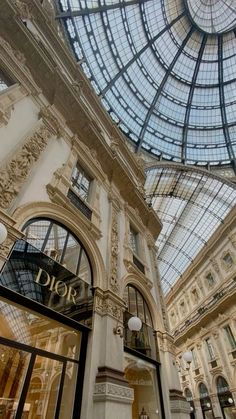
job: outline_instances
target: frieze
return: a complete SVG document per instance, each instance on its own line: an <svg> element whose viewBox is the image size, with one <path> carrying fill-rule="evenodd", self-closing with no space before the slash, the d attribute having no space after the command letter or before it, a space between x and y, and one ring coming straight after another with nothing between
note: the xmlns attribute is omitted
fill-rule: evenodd
<svg viewBox="0 0 236 419"><path fill-rule="evenodd" d="M0 171L0 207L6 209L8 208L16 197L21 188L23 184L30 172L34 163L38 160L39 156L46 147L48 140L51 135L50 131L44 126L41 126L38 131L34 132L30 138L26 142L23 146L19 148L15 155L7 162L1 166Z"/></svg>
<svg viewBox="0 0 236 419"><path fill-rule="evenodd" d="M134 398L134 390L128 387L125 387L114 384L108 383L96 383L95 386L94 391L94 395L95 399L99 396L110 397L112 396L116 398L122 399L123 401L126 400L130 402L132 402Z"/></svg>
<svg viewBox="0 0 236 419"><path fill-rule="evenodd" d="M103 316L108 315L123 323L123 312L124 308L123 308L121 303L119 306L118 302L114 301L113 299L108 297L107 295L105 295L99 294L95 295L95 301L94 308L97 313Z"/></svg>

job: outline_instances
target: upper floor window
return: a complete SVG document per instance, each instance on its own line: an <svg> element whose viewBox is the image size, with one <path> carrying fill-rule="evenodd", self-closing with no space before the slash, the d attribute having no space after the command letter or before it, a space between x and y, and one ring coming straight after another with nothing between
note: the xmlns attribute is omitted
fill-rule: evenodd
<svg viewBox="0 0 236 419"><path fill-rule="evenodd" d="M130 246L134 254L135 253L137 256L139 252L139 245L138 240L139 242L138 233L131 225L130 228Z"/></svg>
<svg viewBox="0 0 236 419"><path fill-rule="evenodd" d="M125 290L124 300L125 300L127 306L127 310L124 314L124 344L128 347L147 356L147 357L155 359L157 358L157 352L154 334L153 324L149 308L144 298L140 292L136 288L131 285L128 285ZM142 329L138 332L130 331L127 326L129 318L133 316L139 317L142 322Z"/></svg>
<svg viewBox="0 0 236 419"><path fill-rule="evenodd" d="M67 269L89 284L92 282L92 277L90 263L84 248L78 240L63 226L52 220L39 218L41 219L33 219L27 222L23 230L25 234L26 241L62 265Z"/></svg>
<svg viewBox="0 0 236 419"><path fill-rule="evenodd" d="M207 349L209 359L212 360L216 359L215 358L215 355L213 346L210 338L207 338L205 341Z"/></svg>
<svg viewBox="0 0 236 419"><path fill-rule="evenodd" d="M0 69L0 92L8 88L12 83L4 74Z"/></svg>
<svg viewBox="0 0 236 419"><path fill-rule="evenodd" d="M198 360L195 348L193 348L191 349L192 357L193 367L196 368L197 368L199 363L198 364Z"/></svg>
<svg viewBox="0 0 236 419"><path fill-rule="evenodd" d="M215 280L212 273L210 271L206 276L207 283L208 287L213 287L215 283Z"/></svg>
<svg viewBox="0 0 236 419"><path fill-rule="evenodd" d="M231 349L235 349L236 347L236 341L230 326L228 325L227 324L224 328L225 333L228 341L230 345Z"/></svg>
<svg viewBox="0 0 236 419"><path fill-rule="evenodd" d="M73 171L71 181L73 190L80 196L80 198L84 200L84 201L88 201L89 195L92 179L84 169L77 163L77 164Z"/></svg>
<svg viewBox="0 0 236 419"><path fill-rule="evenodd" d="M227 252L223 255L222 259L225 267L228 268L232 267L233 263L234 262L232 257L230 253L231 252Z"/></svg>

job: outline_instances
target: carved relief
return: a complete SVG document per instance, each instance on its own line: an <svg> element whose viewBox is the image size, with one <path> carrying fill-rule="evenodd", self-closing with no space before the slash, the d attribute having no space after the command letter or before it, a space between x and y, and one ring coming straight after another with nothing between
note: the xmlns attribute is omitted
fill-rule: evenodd
<svg viewBox="0 0 236 419"><path fill-rule="evenodd" d="M29 139L16 153L11 159L0 168L0 207L6 209L8 208L13 201L17 195L29 173L32 168L33 164L37 161L40 155L45 148L48 140L51 135L49 131L45 126L41 126L38 131L33 134Z"/></svg>
<svg viewBox="0 0 236 419"><path fill-rule="evenodd" d="M132 389L128 387L120 386L115 384L107 383L96 383L95 386L94 392L94 396L100 395L107 396L112 396L121 399L129 399L131 403L133 400L133 389Z"/></svg>
<svg viewBox="0 0 236 419"><path fill-rule="evenodd" d="M5 257L3 258L7 258L9 254L14 243L14 240L13 239L8 237L4 242L1 246L0 244L0 256Z"/></svg>
<svg viewBox="0 0 236 419"><path fill-rule="evenodd" d="M218 274L220 271L219 265L215 258L213 256L210 260L210 262L211 262L214 269Z"/></svg>
<svg viewBox="0 0 236 419"><path fill-rule="evenodd" d="M41 118L44 120L45 124L49 125L53 132L57 137L58 138L62 137L64 133L63 127L62 127L60 122L59 121L53 114L50 109L51 108L44 107L43 109L42 107L39 113L39 118Z"/></svg>
<svg viewBox="0 0 236 419"><path fill-rule="evenodd" d="M235 249L236 247L236 233L232 233L232 234L228 236L228 237L232 244Z"/></svg>
<svg viewBox="0 0 236 419"><path fill-rule="evenodd" d="M115 292L119 291L118 280L118 258L119 250L118 229L118 215L117 211L113 208L112 209L112 219L111 240L111 253L110 257L111 262L110 269L110 283L111 289Z"/></svg>
<svg viewBox="0 0 236 419"><path fill-rule="evenodd" d="M226 271L233 267L234 262L234 259L230 251L226 250L228 251L223 252L221 259L221 264L225 271L226 269Z"/></svg>
<svg viewBox="0 0 236 419"><path fill-rule="evenodd" d="M27 19L31 19L32 17L30 9L30 5L27 1L27 5L25 1L21 0L15 0L15 5L16 5L20 16L22 20Z"/></svg>
<svg viewBox="0 0 236 419"><path fill-rule="evenodd" d="M123 324L123 310L121 306L116 303L116 302L109 298L107 298L101 295L96 295L95 298L95 310L98 314L103 315L109 315L122 322Z"/></svg>

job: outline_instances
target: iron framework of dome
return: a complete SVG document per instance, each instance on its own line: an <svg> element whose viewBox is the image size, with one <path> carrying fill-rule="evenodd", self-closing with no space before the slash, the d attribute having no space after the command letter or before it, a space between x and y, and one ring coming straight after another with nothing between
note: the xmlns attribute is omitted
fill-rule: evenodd
<svg viewBox="0 0 236 419"><path fill-rule="evenodd" d="M67 36L78 61L91 82L103 105L120 128L134 142L137 152L142 148L163 159L190 164L207 165L222 165L231 163L235 170L236 135L236 0L150 0L57 0L58 10L57 18L63 21Z"/></svg>

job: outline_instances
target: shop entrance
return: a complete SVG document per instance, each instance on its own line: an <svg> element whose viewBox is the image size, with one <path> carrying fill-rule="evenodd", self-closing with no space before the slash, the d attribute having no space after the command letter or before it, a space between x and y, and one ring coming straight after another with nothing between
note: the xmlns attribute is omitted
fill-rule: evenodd
<svg viewBox="0 0 236 419"><path fill-rule="evenodd" d="M73 369L76 377L77 363L72 359L61 356L13 342L3 338L0 338L1 367L0 372L0 419L65 419L72 416L73 399L72 395L74 386L70 377ZM66 401L67 410L63 409Z"/></svg>

